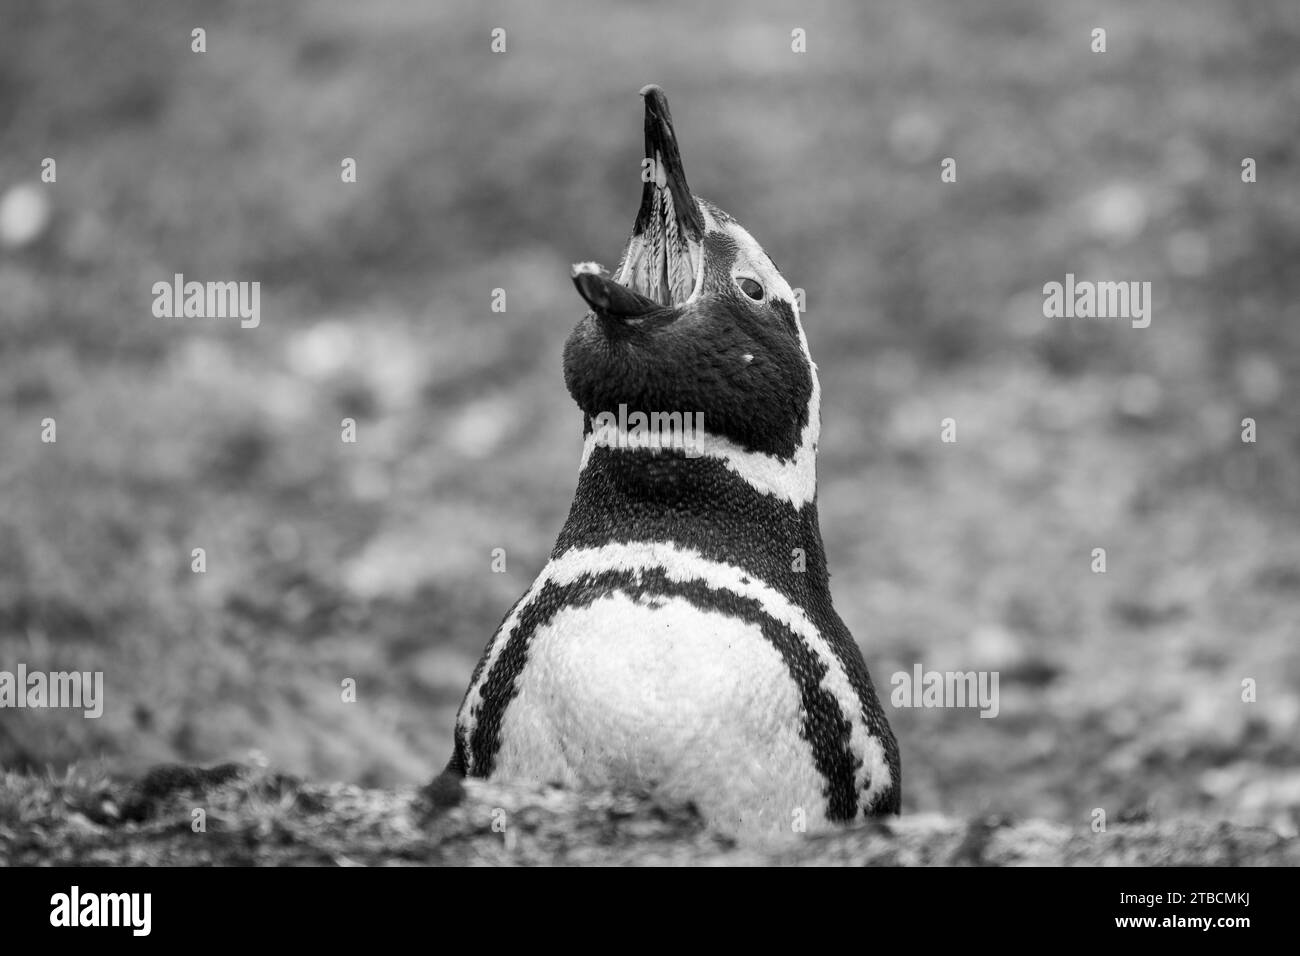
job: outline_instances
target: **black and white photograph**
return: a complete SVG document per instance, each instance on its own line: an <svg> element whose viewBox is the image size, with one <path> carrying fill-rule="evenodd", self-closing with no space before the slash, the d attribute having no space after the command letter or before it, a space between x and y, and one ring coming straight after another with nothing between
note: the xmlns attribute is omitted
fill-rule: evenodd
<svg viewBox="0 0 1300 956"><path fill-rule="evenodd" d="M147 937L170 907L126 887L148 870L158 886L231 868L438 867L931 867L973 874L947 885L980 894L979 868L1051 868L1025 884L1106 868L1130 874L1060 913L1120 935L1170 927L1236 945L1256 917L1244 873L1300 865L1300 8L1293 0L876 2L332 0L4 0L0 18L0 865L55 881L23 924Z"/></svg>

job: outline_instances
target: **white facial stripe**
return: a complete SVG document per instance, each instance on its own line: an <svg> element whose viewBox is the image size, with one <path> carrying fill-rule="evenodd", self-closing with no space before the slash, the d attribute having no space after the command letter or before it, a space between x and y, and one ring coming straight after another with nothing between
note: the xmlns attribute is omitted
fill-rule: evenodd
<svg viewBox="0 0 1300 956"><path fill-rule="evenodd" d="M850 723L852 752L864 760L855 777L855 789L860 795L869 775L871 786L862 799L864 807L871 807L893 781L881 741L869 732L862 711L862 707L844 669L818 629L798 606L742 568L709 560L696 551L668 542L633 542L570 550L549 562L491 640L478 681L471 686L458 720L458 730L468 746L477 722L472 706L481 700L482 689L525 610L549 582L561 587L575 582L584 576L610 571L640 573L650 570L662 570L672 582L704 581L709 588L722 589L757 603L764 613L788 627L827 668L819 686L831 694ZM472 771L472 751L466 746L466 758Z"/></svg>
<svg viewBox="0 0 1300 956"><path fill-rule="evenodd" d="M719 231L722 228L719 222L712 216L707 205L703 203L698 203L699 207L702 213L705 226L705 232Z"/></svg>
<svg viewBox="0 0 1300 956"><path fill-rule="evenodd" d="M777 270L760 245L745 229L735 222L723 224L722 229L738 247L739 253L733 266L733 275L749 275L761 283L768 297L788 303L798 316L794 291Z"/></svg>
<svg viewBox="0 0 1300 956"><path fill-rule="evenodd" d="M771 495L799 508L812 501L816 492L816 424L819 414L819 388L814 371L812 396L809 406L809 424L804 427L800 443L791 459L783 460L774 455L746 450L726 438L704 431L693 436L692 454L698 452L700 457L717 459L759 493ZM636 444L625 430L611 428L602 437L605 444L613 445L616 450L633 448ZM597 434L593 431L584 440L580 471L586 468L597 445Z"/></svg>
<svg viewBox="0 0 1300 956"><path fill-rule="evenodd" d="M808 364L811 386L806 423L800 436L800 442L792 459L784 461L772 455L747 451L726 439L706 433L701 444L704 456L720 459L736 474L761 493L771 494L798 507L813 501L816 489L816 456L820 432L820 387L816 364L812 359L800 318L797 300L792 289L756 241L745 229L735 222L720 222L711 215L706 205L701 204L707 231L722 231L737 245L738 253L732 272L750 273L762 284L768 296L785 302L792 312L802 351ZM587 465L594 443L590 438L585 444L580 470Z"/></svg>

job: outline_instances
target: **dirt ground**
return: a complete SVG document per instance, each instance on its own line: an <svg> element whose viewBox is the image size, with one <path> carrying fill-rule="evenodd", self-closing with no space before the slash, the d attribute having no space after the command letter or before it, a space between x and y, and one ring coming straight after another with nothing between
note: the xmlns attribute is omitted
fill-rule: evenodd
<svg viewBox="0 0 1300 956"><path fill-rule="evenodd" d="M582 309L567 276L570 261L614 261L637 210L643 83L668 90L692 187L743 221L807 297L806 330L824 388L819 500L835 599L879 684L912 669L1000 672L1001 711L888 709L904 756L904 815L1037 818L1055 834L1084 833L1096 808L1127 826L1263 827L1292 838L1300 821L1300 197L1294 110L1300 90L1300 7L1291 1L1059 4L1011 0L818 5L692 4L253 3L14 3L0 7L0 665L105 671L107 706L99 721L56 711L0 711L0 766L15 772L132 775L162 761L215 764L257 752L276 770L339 786L412 789L447 761L454 711L485 640L543 564L570 503L580 449L580 416L562 386L559 349ZM1071 274L1152 282L1152 325L1043 318L1042 285ZM262 324L154 318L151 285L173 276L262 282ZM44 777L10 778L11 803ZM807 30L808 53L790 52L792 28ZM340 442L342 418L357 419L358 442ZM490 52L492 28L507 29L507 53ZM57 159L57 183L40 182L42 158ZM342 158L357 159L357 183L340 182ZM957 182L940 183L942 158L957 159ZM1108 52L1088 49L1095 26L1107 28ZM57 420L57 444L39 441L44 418ZM1241 182L1242 158L1257 160L1258 182ZM957 420L957 443L938 441L946 417ZM207 30L207 52L191 52L191 29ZM507 572L491 572L492 549L506 549ZM1258 442L1240 441L1245 417L1257 421ZM191 573L191 550L202 547L207 572ZM1093 548L1106 549L1107 572L1093 573Z"/></svg>
<svg viewBox="0 0 1300 956"><path fill-rule="evenodd" d="M845 829L741 838L706 827L694 807L635 793L579 793L553 787L533 788L469 781L457 795L410 789L375 790L342 783L310 783L257 766L227 764L208 769L163 764L128 784L80 774L0 778L0 863L8 865L185 866L538 865L663 866L701 865L930 866L1068 865L1073 866L1300 866L1300 837L1285 837L1270 828L1190 821L1128 821L1108 823L1104 829L998 816L962 820L935 814L915 814Z"/></svg>

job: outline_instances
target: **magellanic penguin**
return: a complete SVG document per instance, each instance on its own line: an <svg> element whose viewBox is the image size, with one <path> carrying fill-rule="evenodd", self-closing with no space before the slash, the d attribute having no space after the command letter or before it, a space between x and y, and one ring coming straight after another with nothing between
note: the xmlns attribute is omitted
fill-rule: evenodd
<svg viewBox="0 0 1300 956"><path fill-rule="evenodd" d="M658 85L644 87L646 179L630 241L613 278L591 262L574 266L573 282L591 310L577 325L564 347L565 385L583 413L585 441L575 499L548 563L487 644L458 713L450 775L604 788L634 788L692 801L711 824L730 832L809 830L900 809L900 754L858 647L833 607L817 514L815 463L820 425L820 389L792 289L762 247L733 218L688 189L666 97ZM658 415L667 439L632 433Z"/></svg>

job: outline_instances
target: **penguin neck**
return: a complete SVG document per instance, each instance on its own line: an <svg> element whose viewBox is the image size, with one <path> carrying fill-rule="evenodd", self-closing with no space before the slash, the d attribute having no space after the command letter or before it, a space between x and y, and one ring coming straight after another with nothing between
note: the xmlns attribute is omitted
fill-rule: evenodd
<svg viewBox="0 0 1300 956"><path fill-rule="evenodd" d="M741 451L725 442L707 441L700 456L601 445L588 433L577 490L553 557L573 548L642 541L668 542L712 560L739 566L794 598L812 598L828 590L828 580L815 500L815 442L791 460Z"/></svg>

